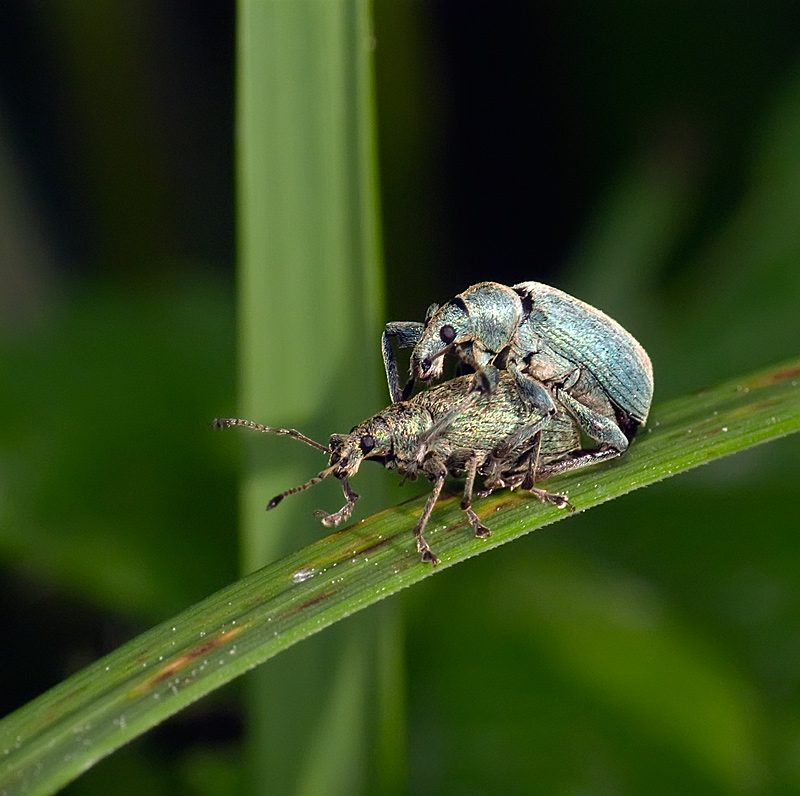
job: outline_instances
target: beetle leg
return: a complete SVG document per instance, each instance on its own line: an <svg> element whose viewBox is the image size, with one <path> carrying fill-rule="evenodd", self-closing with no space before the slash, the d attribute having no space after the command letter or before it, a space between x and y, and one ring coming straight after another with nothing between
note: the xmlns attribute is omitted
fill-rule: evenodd
<svg viewBox="0 0 800 796"><path fill-rule="evenodd" d="M581 429L586 435L600 444L601 448L612 448L617 455L623 453L629 445L628 439L614 420L587 407L561 388L556 388L556 397L573 416Z"/></svg>
<svg viewBox="0 0 800 796"><path fill-rule="evenodd" d="M488 362L488 356L484 353L481 359L487 360L483 362L479 361L473 346L471 351L462 344L454 345L454 350L461 362L473 371L472 391L487 395L494 391L500 380L500 370Z"/></svg>
<svg viewBox="0 0 800 796"><path fill-rule="evenodd" d="M508 460L511 456L516 458L528 448L535 449L535 455L537 459L541 443L541 431L548 425L549 417L539 417L536 421L528 424L504 440L492 450L490 456L497 460Z"/></svg>
<svg viewBox="0 0 800 796"><path fill-rule="evenodd" d="M482 497L490 495L494 489L503 488L514 489L518 487L530 492L543 503L549 503L560 508L567 508L573 512L575 508L564 494L554 493L535 487L533 477L535 467L532 455L522 469L517 468L507 471L500 470L493 478L487 480L484 485L485 489L475 493ZM555 473L548 472L545 478ZM575 464L571 466L577 467L581 465Z"/></svg>
<svg viewBox="0 0 800 796"><path fill-rule="evenodd" d="M517 484L523 489L530 492L542 502L552 504L559 508L567 508L571 511L575 510L574 506L565 495L550 492L535 486L537 478L544 481L550 473L543 475L544 468L540 465L540 456L541 436L539 437L539 446L527 458L527 466L524 472L524 478Z"/></svg>
<svg viewBox="0 0 800 796"><path fill-rule="evenodd" d="M620 456L620 451L606 447L591 450L583 450L572 453L570 457L564 460L541 466L537 474L541 480L545 480L551 477L565 473L569 471Z"/></svg>
<svg viewBox="0 0 800 796"><path fill-rule="evenodd" d="M346 500L345 505L339 510L332 514L319 510L315 511L313 516L318 519L327 527L333 527L348 519L351 515L356 502L359 498L359 495L355 493L349 483L347 477L341 475L340 479Z"/></svg>
<svg viewBox="0 0 800 796"><path fill-rule="evenodd" d="M574 367L562 380L560 386L563 391L570 393L580 380L581 376L581 372L580 368Z"/></svg>
<svg viewBox="0 0 800 796"><path fill-rule="evenodd" d="M492 473L485 481L484 486L488 488L487 495L494 489L503 487L514 489L518 487L530 492L542 502L547 503L574 511L574 507L565 495L550 492L535 486L537 476L542 480L556 473L549 466L541 467L539 462L542 438L540 433L533 447L524 456L524 460L520 461L519 457L513 457L511 468L504 470L503 465L508 463L507 460L498 460ZM563 469L570 469L581 465L576 463ZM560 462L554 466L559 468L564 462Z"/></svg>
<svg viewBox="0 0 800 796"><path fill-rule="evenodd" d="M542 430L548 427L556 408L549 394L539 385L537 389L544 395L552 408L552 413L545 409L539 409L536 415L532 410L532 421L518 430L494 447L488 457L489 464L485 468L484 487L490 490L503 487L514 488L520 485L522 478L517 477L510 480L508 470L521 460L521 456L526 456L527 461L534 464L538 462L542 439Z"/></svg>
<svg viewBox="0 0 800 796"><path fill-rule="evenodd" d="M532 444L531 452L527 455L526 460L537 457L541 441L541 424L534 424L511 436L496 446L489 454L484 464L484 490L477 494L484 496L489 494L496 489L507 488L516 488L522 481L524 476L515 474L515 478L510 475L509 467L520 460L520 446L523 440L527 440L530 435L534 437ZM527 431L531 432L520 437L520 435Z"/></svg>
<svg viewBox="0 0 800 796"><path fill-rule="evenodd" d="M541 382L521 372L514 362L510 361L507 367L508 371L513 375L523 398L532 410L547 415L553 415L556 411L556 407L551 395Z"/></svg>
<svg viewBox="0 0 800 796"><path fill-rule="evenodd" d="M382 351L387 380L391 401L395 403L404 399L404 391L400 386L400 382L395 355L389 337L395 337L399 348L412 348L420 338L424 329L424 324L411 321L399 321L386 324L382 337ZM413 387L413 379L405 386L409 393Z"/></svg>
<svg viewBox="0 0 800 796"><path fill-rule="evenodd" d="M477 458L473 452L468 462L466 468L466 477L464 493L460 506L466 513L475 532L475 537L486 537L490 535L491 531L483 525L475 512L471 509L472 494L478 463Z"/></svg>
<svg viewBox="0 0 800 796"><path fill-rule="evenodd" d="M445 481L446 471L443 467L435 477L433 488L424 508L422 514L414 527L413 533L416 540L417 550L421 555L422 563L431 563L434 567L439 563L439 559L432 552L422 533L427 524L431 513L438 499Z"/></svg>
<svg viewBox="0 0 800 796"><path fill-rule="evenodd" d="M538 450L528 458L525 469L512 475L507 481L515 482L512 486L518 486L532 494L543 503L549 503L559 508L566 508L572 511L576 510L574 506L565 495L548 491L535 486L537 476L541 476L542 471L538 465L539 454ZM542 480L547 477L543 475Z"/></svg>

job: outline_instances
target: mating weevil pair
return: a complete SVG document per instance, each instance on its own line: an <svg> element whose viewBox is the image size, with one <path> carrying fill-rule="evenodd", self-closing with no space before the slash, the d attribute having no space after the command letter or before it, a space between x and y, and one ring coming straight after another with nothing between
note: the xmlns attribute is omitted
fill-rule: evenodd
<svg viewBox="0 0 800 796"><path fill-rule="evenodd" d="M652 368L646 352L626 330L602 312L556 289L532 281L509 288L490 281L473 286L443 306L431 305L424 321L387 323L381 343L392 405L355 427L348 435L333 435L327 448L293 429L279 429L237 419L217 419L215 427L242 425L261 431L292 436L330 455L328 467L307 482L273 498L266 508L274 508L284 497L307 488L332 475L341 482L346 504L334 514L319 511L314 514L328 527L349 519L358 496L348 483L365 459L373 459L411 480L421 474L435 484L413 533L423 562L439 563L422 534L448 474L466 478L462 506L477 536L489 535L471 506L475 479L479 474L485 480L481 496L503 487L528 489L541 500L563 508L573 508L565 496L541 490L535 484L551 476L622 454L648 414L653 389ZM416 381L427 381L441 376L443 356L452 351L475 370L475 375L458 377L409 397ZM397 338L399 346L411 348L411 379L402 390L390 338ZM582 434L594 441L591 448L582 447Z"/></svg>
<svg viewBox="0 0 800 796"><path fill-rule="evenodd" d="M387 324L382 339L383 357L392 401L409 396L416 380L429 381L442 375L443 356L451 350L479 370L502 363L514 375L520 390L535 411L554 412L554 400L561 401L584 433L598 444L598 453L608 451L622 453L647 417L654 387L651 360L638 342L614 320L593 307L557 289L535 282L524 282L511 287L485 281L471 287L441 307L434 304L428 310L425 322L396 322ZM404 390L400 389L397 368L389 338L396 337L400 347L411 347L411 377ZM597 457L587 451L587 459Z"/></svg>

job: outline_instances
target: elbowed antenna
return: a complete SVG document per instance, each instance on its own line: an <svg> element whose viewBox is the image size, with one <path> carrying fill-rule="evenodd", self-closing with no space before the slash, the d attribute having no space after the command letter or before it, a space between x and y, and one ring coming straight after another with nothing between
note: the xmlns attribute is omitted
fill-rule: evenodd
<svg viewBox="0 0 800 796"><path fill-rule="evenodd" d="M295 429L286 429L267 426L243 419L227 418L216 418L212 423L213 428L224 428L236 426L242 426L258 431L293 437L327 454L333 454L329 446L323 446ZM305 483L287 490L272 498L267 505L266 510L268 511L274 508L287 496L304 490L319 483L334 472L337 467L336 463L331 465ZM347 505L335 515L324 515L330 517L348 516L358 496L353 493L344 477L341 477L342 483L347 501Z"/></svg>
<svg viewBox="0 0 800 796"><path fill-rule="evenodd" d="M243 419L227 418L216 418L212 423L213 428L224 428L237 426L241 426L262 432L289 436L305 443L311 447L315 448L327 454L331 453L329 447L320 444L295 429L286 429L267 426Z"/></svg>
<svg viewBox="0 0 800 796"><path fill-rule="evenodd" d="M322 481L335 470L336 465L332 465L319 473L319 474L303 484L289 489L272 498L267 505L266 510L268 511L274 508L287 496L304 490Z"/></svg>

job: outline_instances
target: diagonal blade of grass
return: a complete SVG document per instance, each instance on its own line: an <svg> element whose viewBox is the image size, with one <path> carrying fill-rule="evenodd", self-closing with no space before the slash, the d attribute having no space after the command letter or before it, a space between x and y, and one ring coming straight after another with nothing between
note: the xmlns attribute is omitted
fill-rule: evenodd
<svg viewBox="0 0 800 796"><path fill-rule="evenodd" d="M0 722L0 794L50 794L112 751L210 691L332 623L449 566L568 515L519 493L501 492L475 504L494 532L490 540L471 539L456 497L443 500L432 517L428 539L443 563L437 570L420 563L409 531L424 502L420 498L394 507L310 545L250 575L141 636L56 687ZM624 458L552 480L552 488L567 492L579 511L733 452L797 431L800 426L800 359L662 404L653 410L648 428Z"/></svg>

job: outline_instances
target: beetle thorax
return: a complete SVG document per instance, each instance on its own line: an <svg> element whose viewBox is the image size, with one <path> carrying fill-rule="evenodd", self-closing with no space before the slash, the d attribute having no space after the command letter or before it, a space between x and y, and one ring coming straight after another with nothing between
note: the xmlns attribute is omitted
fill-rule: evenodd
<svg viewBox="0 0 800 796"><path fill-rule="evenodd" d="M473 286L437 310L428 320L425 329L412 354L411 363L412 375L427 380L441 376L443 365L443 354L455 344L467 347L480 365L484 365L512 342L523 319L523 306L519 295L509 287L493 282L484 282Z"/></svg>
<svg viewBox="0 0 800 796"><path fill-rule="evenodd" d="M514 339L524 316L521 298L515 291L508 287L494 282L484 282L474 286L461 295L471 318L471 331L474 350L481 364L485 364L493 356L509 346ZM486 353L485 361L481 361L480 353Z"/></svg>

